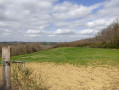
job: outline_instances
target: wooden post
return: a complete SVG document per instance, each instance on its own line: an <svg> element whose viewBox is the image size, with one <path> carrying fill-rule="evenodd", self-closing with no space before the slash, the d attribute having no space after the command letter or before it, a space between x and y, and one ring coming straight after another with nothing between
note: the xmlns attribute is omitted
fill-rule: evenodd
<svg viewBox="0 0 119 90"><path fill-rule="evenodd" d="M8 45L7 47L3 47L2 50L2 60L3 64L2 69L2 90L11 90L11 75L10 62L10 48Z"/></svg>

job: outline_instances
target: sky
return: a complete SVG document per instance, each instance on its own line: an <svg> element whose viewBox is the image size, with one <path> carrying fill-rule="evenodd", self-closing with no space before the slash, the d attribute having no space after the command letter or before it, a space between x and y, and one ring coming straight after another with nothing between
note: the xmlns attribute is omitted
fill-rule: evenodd
<svg viewBox="0 0 119 90"><path fill-rule="evenodd" d="M0 0L0 42L5 41L14 41L35 42L67 42L74 41L87 38L94 37L101 29L105 28L117 19L119 18L119 11L118 13L119 7L119 0Z"/></svg>

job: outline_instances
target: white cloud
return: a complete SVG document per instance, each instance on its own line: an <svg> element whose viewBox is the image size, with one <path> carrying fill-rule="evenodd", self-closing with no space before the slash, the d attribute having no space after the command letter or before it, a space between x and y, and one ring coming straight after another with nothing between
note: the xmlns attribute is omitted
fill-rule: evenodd
<svg viewBox="0 0 119 90"><path fill-rule="evenodd" d="M70 35L75 33L73 30L69 29L58 29L52 34L57 35Z"/></svg>
<svg viewBox="0 0 119 90"><path fill-rule="evenodd" d="M28 37L35 38L39 36L38 34L27 34L26 37Z"/></svg>
<svg viewBox="0 0 119 90"><path fill-rule="evenodd" d="M80 39L94 36L96 32L110 24L115 18L119 18L119 11L118 13L119 7L119 0L107 0L101 3L96 4L89 6L87 6L76 4L66 1L62 3L58 3L57 4L58 0L0 0L0 30L1 36L0 41L8 40L6 41L12 40L29 41L29 39L32 41L61 41L61 40L65 41L76 40Z"/></svg>
<svg viewBox="0 0 119 90"><path fill-rule="evenodd" d="M81 34L84 35L91 35L96 34L97 31L92 29L88 29L84 30L78 32Z"/></svg>
<svg viewBox="0 0 119 90"><path fill-rule="evenodd" d="M38 37L42 35L48 33L42 30L37 30L33 29L31 30L27 30L25 36L28 37Z"/></svg>
<svg viewBox="0 0 119 90"><path fill-rule="evenodd" d="M36 34L42 32L39 30L29 30L25 33L30 34Z"/></svg>
<svg viewBox="0 0 119 90"><path fill-rule="evenodd" d="M94 21L87 22L87 26L89 27L93 27L106 26L112 23L112 20L99 19L98 19Z"/></svg>
<svg viewBox="0 0 119 90"><path fill-rule="evenodd" d="M4 29L6 30L0 30L1 34L0 38L1 37L9 37L7 36L12 34L12 30Z"/></svg>
<svg viewBox="0 0 119 90"><path fill-rule="evenodd" d="M94 9L100 6L101 5L94 5L93 7L89 7L81 5L76 5L75 3L75 5L71 3L67 2L65 2L62 4L54 7L55 14L54 12L53 16L54 18L61 19L65 19L63 20L77 18L81 18L91 13L93 9Z"/></svg>

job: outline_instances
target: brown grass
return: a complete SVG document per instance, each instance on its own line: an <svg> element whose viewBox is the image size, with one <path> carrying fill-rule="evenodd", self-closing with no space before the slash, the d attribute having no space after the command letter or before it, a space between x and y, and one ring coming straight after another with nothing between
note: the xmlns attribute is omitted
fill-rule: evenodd
<svg viewBox="0 0 119 90"><path fill-rule="evenodd" d="M40 73L42 76L44 81L47 85L49 88L50 86L49 90L119 90L119 69L115 67L108 66L94 67L88 66L90 67L85 67L81 66L79 67L67 64L63 65L57 65L53 63L34 63L30 63L26 66L32 67L35 71L36 73Z"/></svg>
<svg viewBox="0 0 119 90"><path fill-rule="evenodd" d="M25 66L28 67L29 67L35 70L34 73L39 74L41 74L42 79L46 86L47 87L49 87L49 90L119 90L119 71L118 67L104 66L97 67L87 66L89 67L80 66L78 67L73 65L67 64L58 65L53 63L30 63ZM0 75L1 73L1 66L0 68ZM1 78L1 74L0 76Z"/></svg>

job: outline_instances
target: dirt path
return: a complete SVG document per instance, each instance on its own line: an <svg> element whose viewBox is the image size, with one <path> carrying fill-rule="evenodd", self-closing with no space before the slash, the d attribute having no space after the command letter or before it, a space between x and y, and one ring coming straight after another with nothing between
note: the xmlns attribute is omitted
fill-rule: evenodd
<svg viewBox="0 0 119 90"><path fill-rule="evenodd" d="M78 67L71 65L67 64L63 65L58 65L51 63L42 63L36 64L38 63L34 63L32 64L26 65L32 67L35 71L36 73L40 73L42 76L44 81L47 85L49 88L50 86L49 90L119 90L119 70L117 68L113 67L89 67Z"/></svg>

